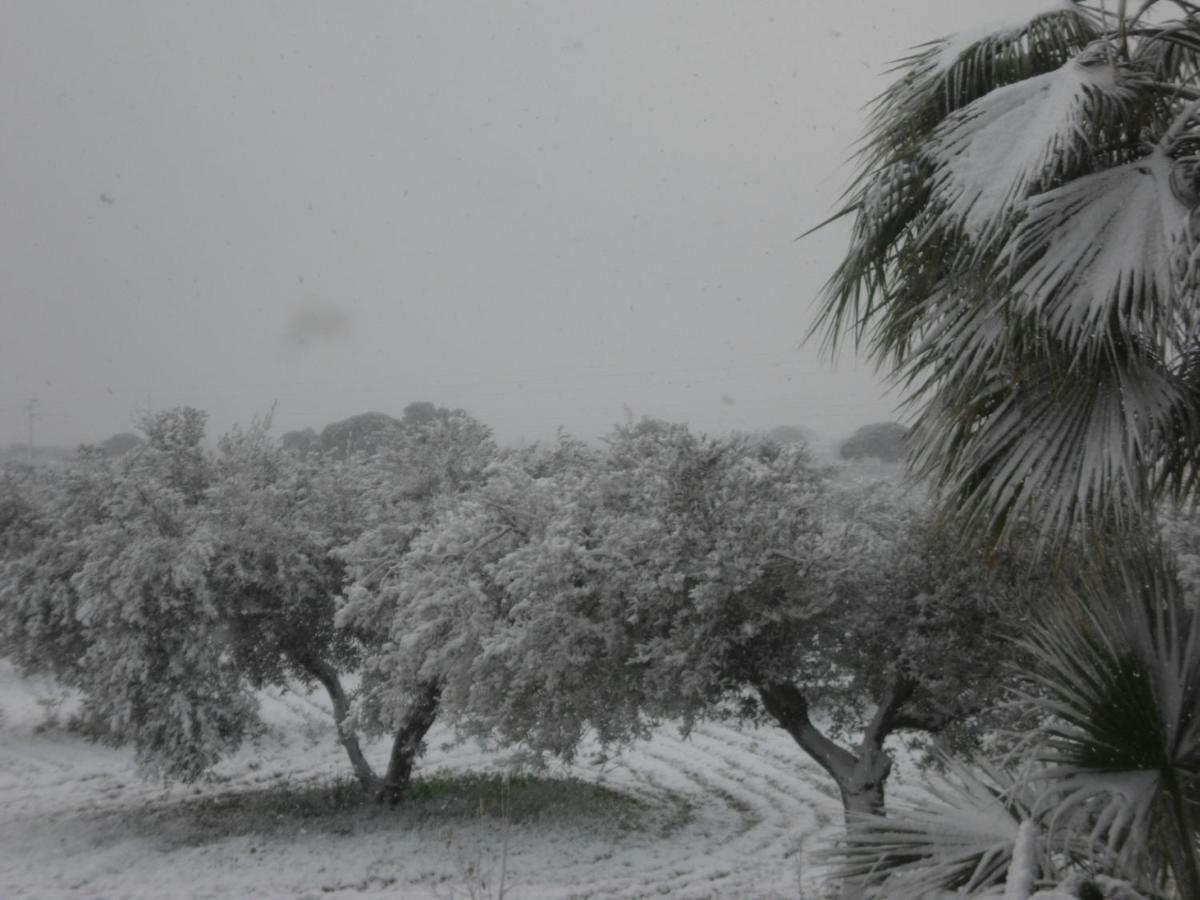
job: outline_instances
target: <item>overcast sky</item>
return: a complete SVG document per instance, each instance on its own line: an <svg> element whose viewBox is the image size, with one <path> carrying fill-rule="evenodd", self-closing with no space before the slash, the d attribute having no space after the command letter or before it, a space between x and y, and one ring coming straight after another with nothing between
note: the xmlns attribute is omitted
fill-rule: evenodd
<svg viewBox="0 0 1200 900"><path fill-rule="evenodd" d="M0 445L26 440L25 402L37 398L36 443L74 443L129 429L141 410L188 403L209 410L213 434L276 406L276 430L313 426L368 409L397 414L414 399L466 408L506 440L599 432L632 414L683 420L706 432L801 423L832 436L892 416L897 397L850 358L830 367L817 344L801 347L817 295L846 244L842 226L796 243L795 236L829 215L850 173L843 163L862 128L861 106L883 88L885 65L911 45L989 19L989 0L692 0L338 2L0 2Z"/></svg>

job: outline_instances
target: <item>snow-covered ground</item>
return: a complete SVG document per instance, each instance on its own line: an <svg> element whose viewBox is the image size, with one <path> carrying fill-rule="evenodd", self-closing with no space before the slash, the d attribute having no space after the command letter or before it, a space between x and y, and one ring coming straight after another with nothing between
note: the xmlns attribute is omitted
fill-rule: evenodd
<svg viewBox="0 0 1200 900"><path fill-rule="evenodd" d="M495 771L500 758L463 745L451 746L446 731L434 732L420 767L426 786L407 808L337 808L322 789L348 773L321 696L272 691L262 698L268 730L201 785L165 787L139 778L128 751L98 746L57 727L45 727L56 692L46 684L22 680L0 662L0 897L22 897L326 897L459 898L499 896L501 865L508 898L789 898L818 896L808 858L815 845L834 831L840 815L832 784L781 730L703 725L686 741L669 728L618 759L591 759L547 777L577 780L511 788L508 817L469 796L483 781L444 776ZM378 744L369 750L381 763L386 749ZM310 798L326 798L318 811Z"/></svg>

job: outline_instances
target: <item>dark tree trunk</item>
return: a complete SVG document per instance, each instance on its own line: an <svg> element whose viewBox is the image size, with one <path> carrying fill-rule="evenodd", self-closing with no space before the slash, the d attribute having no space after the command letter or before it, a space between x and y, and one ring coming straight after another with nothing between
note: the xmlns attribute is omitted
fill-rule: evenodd
<svg viewBox="0 0 1200 900"><path fill-rule="evenodd" d="M394 740L386 775L376 794L376 800L395 806L403 801L411 784L412 772L426 734L436 719L441 691L441 686L434 682L426 682L420 686L413 703L400 726Z"/></svg>
<svg viewBox="0 0 1200 900"><path fill-rule="evenodd" d="M892 766L891 756L880 746L859 747L858 761L849 777L839 785L847 828L851 827L855 818L861 815L881 815L885 809L885 785Z"/></svg>
<svg viewBox="0 0 1200 900"><path fill-rule="evenodd" d="M349 758L356 777L365 793L370 797L378 790L379 781L362 752L356 733L344 725L349 713L349 703L335 668L323 660L312 658L299 661L301 667L324 686L331 700L338 739L343 746Z"/></svg>
<svg viewBox="0 0 1200 900"><path fill-rule="evenodd" d="M760 688L759 692L765 709L834 780L840 791L847 832L852 828L858 816L865 814L882 814L885 808L885 786L892 767L892 761L883 744L896 727L900 709L912 693L912 684L898 679L889 688L864 732L861 742L854 751L841 746L822 733L811 721L808 702L803 692L794 685L783 683L770 684ZM865 887L860 881L843 881L842 900L857 900L864 895Z"/></svg>

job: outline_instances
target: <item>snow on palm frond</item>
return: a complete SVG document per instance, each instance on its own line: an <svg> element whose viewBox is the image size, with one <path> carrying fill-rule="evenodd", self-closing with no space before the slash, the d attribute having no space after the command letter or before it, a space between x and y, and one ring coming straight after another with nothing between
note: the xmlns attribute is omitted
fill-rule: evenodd
<svg viewBox="0 0 1200 900"><path fill-rule="evenodd" d="M1026 217L1011 238L1003 254L1014 276L1018 308L1041 316L1052 334L1076 348L1115 318L1125 334L1148 339L1161 346L1161 336L1170 329L1173 315L1171 265L1174 246L1182 233L1188 211L1171 189L1172 160L1160 150L1143 159L1076 179L1025 202Z"/></svg>
<svg viewBox="0 0 1200 900"><path fill-rule="evenodd" d="M982 897L990 894L1005 881L1021 822L1030 817L1038 796L1030 784L1020 782L1008 771L979 762L969 766L943 755L944 774L929 783L928 797L881 816L860 816L851 827L844 842L828 852L838 877L864 880L884 884L883 892L891 900L917 900L937 895L941 891L955 891L957 897Z"/></svg>
<svg viewBox="0 0 1200 900"><path fill-rule="evenodd" d="M1080 15L1081 11L1074 0L1010 0L999 17L953 34L935 43L935 54L931 60L932 74L948 73L957 65L963 62L964 56L982 45L995 45L1010 44L1028 36L1035 31L1042 17L1066 14Z"/></svg>
<svg viewBox="0 0 1200 900"><path fill-rule="evenodd" d="M1017 506L1047 514L1044 532L1056 545L1079 520L1099 515L1107 528L1120 505L1147 506L1165 485L1178 497L1200 494L1200 368L1192 360L1200 308L1200 226L1200 160L1200 6L1176 3L1185 19L1167 23L1151 3L1117 4L1106 13L1064 0L1008 3L1008 22L931 42L897 65L897 81L877 100L842 214L856 214L849 249L826 285L814 327L833 348L848 334L880 364L893 365L922 424L913 443L922 469L962 492L971 516L998 528Z"/></svg>
<svg viewBox="0 0 1200 900"><path fill-rule="evenodd" d="M924 135L946 115L997 88L1056 68L1100 35L1087 12L1070 0L1019 0L1007 3L1004 17L978 28L963 31L918 47L910 56L897 60L892 70L901 74L901 78L876 99L870 121L872 138L863 149L869 168Z"/></svg>
<svg viewBox="0 0 1200 900"><path fill-rule="evenodd" d="M1053 180L1086 167L1095 153L1094 146L1103 129L1119 130L1121 120L1131 117L1141 96L1139 76L1127 67L1111 65L1108 44L1097 44L1056 70L1000 87L945 118L922 150L934 168L932 201L943 208L940 219L950 227L961 227L972 240L1007 221L1013 206L1030 192L1050 186Z"/></svg>
<svg viewBox="0 0 1200 900"><path fill-rule="evenodd" d="M894 64L900 78L873 102L868 137L859 150L860 171L845 194L845 206L828 221L855 214L850 251L825 288L826 303L812 331L825 329L832 344L848 331L857 342L863 337L865 324L886 304L877 301L890 291L890 271L899 255L925 258L927 285L937 285L945 253L921 213L928 205L930 185L928 166L918 150L946 115L999 87L1057 69L1099 36L1088 14L1069 0L1023 0L998 23L928 43ZM920 247L913 247L909 237L914 232L920 236Z"/></svg>

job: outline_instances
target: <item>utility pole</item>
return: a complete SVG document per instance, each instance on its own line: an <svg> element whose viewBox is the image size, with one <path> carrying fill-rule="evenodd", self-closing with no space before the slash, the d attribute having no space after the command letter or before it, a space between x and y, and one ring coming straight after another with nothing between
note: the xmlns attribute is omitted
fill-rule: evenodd
<svg viewBox="0 0 1200 900"><path fill-rule="evenodd" d="M28 438L27 451L29 464L33 464L34 460L34 422L37 417L36 411L38 400L35 398L28 401L25 406L25 410L27 418Z"/></svg>

